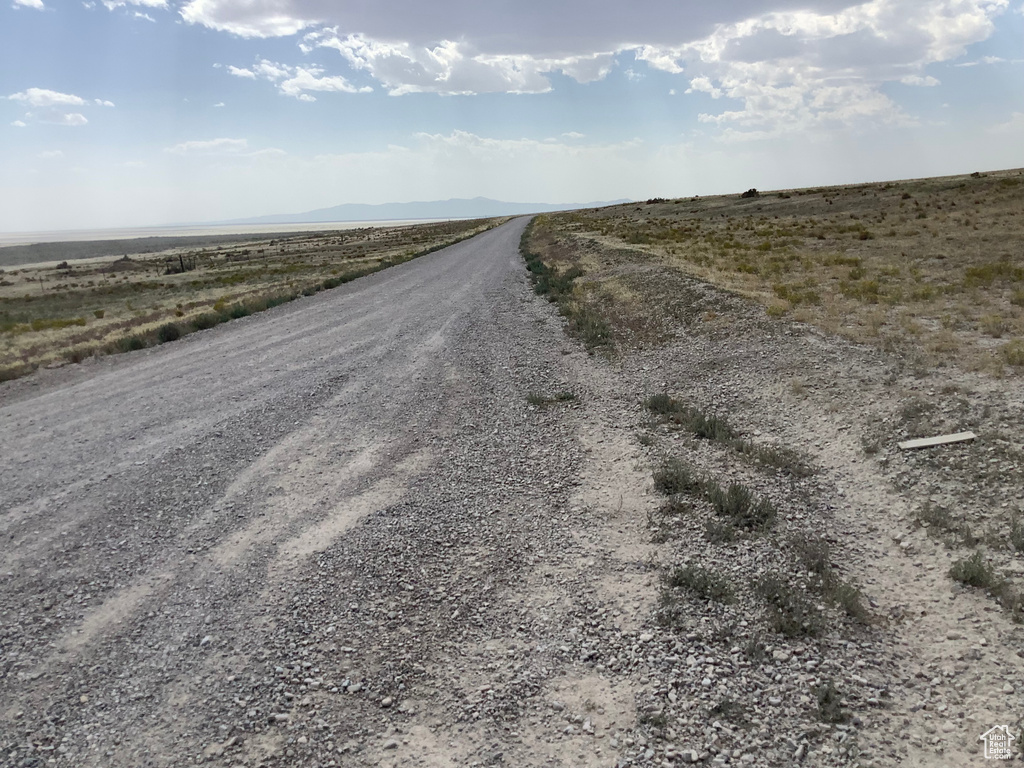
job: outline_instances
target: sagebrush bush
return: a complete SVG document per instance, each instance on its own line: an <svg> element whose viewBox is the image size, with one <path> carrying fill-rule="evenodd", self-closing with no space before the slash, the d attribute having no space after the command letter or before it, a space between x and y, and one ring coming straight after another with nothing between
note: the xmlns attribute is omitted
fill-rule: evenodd
<svg viewBox="0 0 1024 768"><path fill-rule="evenodd" d="M767 603L769 624L773 630L787 637L818 637L824 630L825 624L824 619L816 606L790 584L774 574L767 574L754 583L754 593Z"/></svg>
<svg viewBox="0 0 1024 768"><path fill-rule="evenodd" d="M656 490L666 495L671 495L687 493L698 493L703 487L702 479L693 468L677 458L673 457L666 460L654 474L654 483Z"/></svg>
<svg viewBox="0 0 1024 768"><path fill-rule="evenodd" d="M763 498L759 499L745 486L735 483L730 484L724 491L717 483L711 481L705 484L705 493L718 515L731 519L737 526L750 530L766 530L773 525L777 516L777 512L770 500Z"/></svg>
<svg viewBox="0 0 1024 768"><path fill-rule="evenodd" d="M157 337L160 343L167 343L178 339L182 336L180 327L174 323L167 323L159 328L157 331Z"/></svg>
<svg viewBox="0 0 1024 768"><path fill-rule="evenodd" d="M731 603L735 601L734 591L728 580L724 577L701 567L688 565L688 566L676 568L665 576L664 582L667 587L685 590L698 598L724 603Z"/></svg>
<svg viewBox="0 0 1024 768"><path fill-rule="evenodd" d="M954 580L970 586L981 588L991 588L996 580L995 572L979 550L969 556L955 562L950 569L950 575Z"/></svg>

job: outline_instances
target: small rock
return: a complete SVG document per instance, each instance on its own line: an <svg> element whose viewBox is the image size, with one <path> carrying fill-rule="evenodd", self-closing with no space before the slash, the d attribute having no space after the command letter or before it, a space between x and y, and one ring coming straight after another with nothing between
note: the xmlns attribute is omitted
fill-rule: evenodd
<svg viewBox="0 0 1024 768"><path fill-rule="evenodd" d="M396 749L399 745L398 741L394 739L389 739L383 743L383 750L391 750Z"/></svg>
<svg viewBox="0 0 1024 768"><path fill-rule="evenodd" d="M381 702L381 708L390 708L393 704L393 697L385 697Z"/></svg>
<svg viewBox="0 0 1024 768"><path fill-rule="evenodd" d="M1002 688L1002 692L1005 694L1013 694L1015 691L1015 687L1008 682L1005 682Z"/></svg>

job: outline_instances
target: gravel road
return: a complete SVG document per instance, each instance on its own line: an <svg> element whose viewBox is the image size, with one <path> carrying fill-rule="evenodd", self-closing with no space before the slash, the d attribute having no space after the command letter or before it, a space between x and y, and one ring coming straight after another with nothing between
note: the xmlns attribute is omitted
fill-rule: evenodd
<svg viewBox="0 0 1024 768"><path fill-rule="evenodd" d="M423 713L455 723L467 713L458 657L475 642L528 630L534 618L496 598L542 550L571 546L555 512L564 508L578 460L566 422L572 406L530 407L526 394L574 389L562 361L570 351L554 311L531 295L517 245L526 220L518 220L463 243L335 289L156 348L34 376L0 389L0 765L157 766L212 761L243 765L375 764L410 741L390 737ZM542 654L518 673L516 684L525 696L549 673ZM487 743L460 747L465 760L495 758Z"/></svg>

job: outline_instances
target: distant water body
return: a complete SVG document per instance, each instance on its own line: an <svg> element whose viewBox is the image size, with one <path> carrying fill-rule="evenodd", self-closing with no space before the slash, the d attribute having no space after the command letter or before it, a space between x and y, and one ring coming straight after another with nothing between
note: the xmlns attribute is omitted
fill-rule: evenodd
<svg viewBox="0 0 1024 768"><path fill-rule="evenodd" d="M447 219L417 219L413 220L391 220L348 222L317 222L313 223L201 226L176 226L133 228L69 230L30 232L0 232L0 247L42 243L121 240L162 237L189 237L233 235L283 234L297 232L323 231L395 226L430 223Z"/></svg>

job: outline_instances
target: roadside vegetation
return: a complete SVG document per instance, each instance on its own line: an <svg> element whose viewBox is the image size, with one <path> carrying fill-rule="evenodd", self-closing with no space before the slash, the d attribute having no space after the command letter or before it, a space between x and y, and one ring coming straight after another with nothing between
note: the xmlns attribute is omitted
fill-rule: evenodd
<svg viewBox="0 0 1024 768"><path fill-rule="evenodd" d="M447 246L499 224L503 220L478 220L307 233L234 244L222 243L202 249L173 249L153 254L61 262L57 264L0 269L0 381L16 378L41 367L81 362L93 356L130 351L177 340L182 336L332 288Z"/></svg>
<svg viewBox="0 0 1024 768"><path fill-rule="evenodd" d="M796 477L807 477L814 471L797 452L784 447L761 444L739 437L724 416L710 413L693 406L688 406L666 394L656 394L645 401L646 408L670 428L686 430L699 438L719 443L762 467L784 471Z"/></svg>
<svg viewBox="0 0 1024 768"><path fill-rule="evenodd" d="M572 265L587 272L593 294L603 294L623 320L617 335L656 339L659 329L641 309L651 297L627 271L614 269L622 260L613 253L627 251L643 263L694 277L762 303L770 317L796 319L849 338L911 356L918 366L953 364L972 370L1019 375L1024 369L1024 228L1019 213L1024 207L1024 171L1016 170L941 178L760 193L670 199L541 216L532 248L540 250L548 266ZM593 255L598 248L607 251L600 259ZM672 311L670 301L661 301L664 310Z"/></svg>
<svg viewBox="0 0 1024 768"><path fill-rule="evenodd" d="M535 250L535 243L546 244L546 236L541 228L537 229L538 218L534 218L523 232L520 244L520 250L531 276L535 292L556 304L561 315L567 319L569 334L579 339L590 352L600 347L609 350L613 347L610 325L599 307L599 298L581 279L586 273L577 265L547 263L542 254Z"/></svg>
<svg viewBox="0 0 1024 768"><path fill-rule="evenodd" d="M895 482L901 491L914 487L919 498L940 497L943 502L917 506L910 523L964 557L980 546L1008 574L998 588L982 587L1017 618L1019 599L1010 594L1016 571L1004 568L1014 553L1024 552L1024 524L1017 491L1024 479L1016 394L1007 392L1007 405L980 404L969 378L990 382L983 387L1018 387L1024 370L1024 202L1024 170L1016 169L940 178L675 199L655 198L642 202L538 216L522 247L551 271L584 286L620 356L631 350L651 355L677 339L703 349L700 375L711 379L734 363L721 357L718 341L735 333L738 318L748 332L824 339L836 335L873 348L889 370L882 382L897 406L892 414L872 413L859 430L864 459L889 467L896 441L972 429L982 438L966 446L899 457L909 470ZM711 480L688 461L709 446L752 466L781 488L775 502L782 507L793 486L816 471L810 460L786 446L763 441L742 430L691 383L682 381L675 394L658 393L643 402L650 418L638 440L657 454L689 457L658 465L654 483L668 494L687 494L699 512L714 493L719 508L757 509L756 502L747 505L735 480ZM831 384L794 369L779 391L786 402L816 401L834 415L843 412L843 403L827 399ZM728 547L750 535L751 527L718 513L702 519L707 542ZM821 595L853 619L863 615L859 592L839 586L823 588ZM653 536L660 543L672 539L675 515L652 514ZM847 423L857 423L864 414L847 413Z"/></svg>

